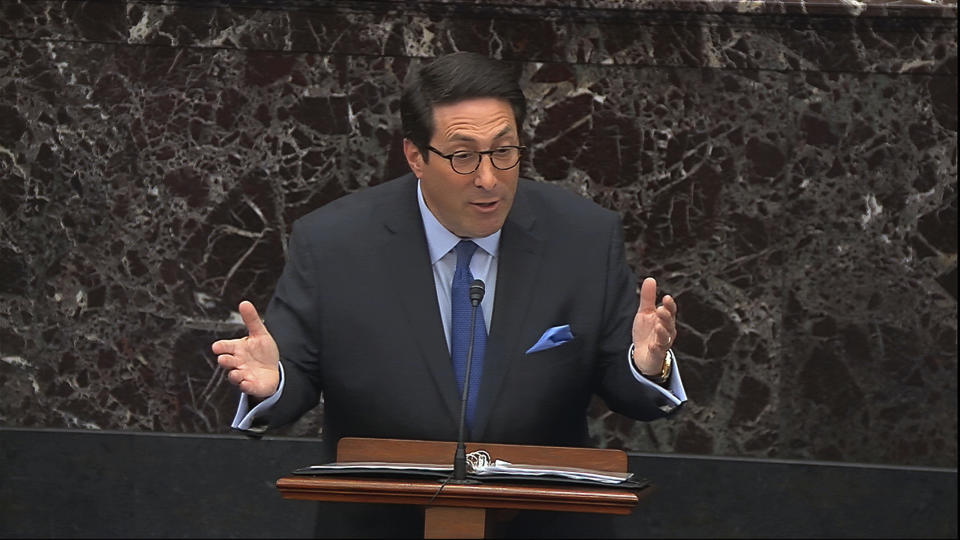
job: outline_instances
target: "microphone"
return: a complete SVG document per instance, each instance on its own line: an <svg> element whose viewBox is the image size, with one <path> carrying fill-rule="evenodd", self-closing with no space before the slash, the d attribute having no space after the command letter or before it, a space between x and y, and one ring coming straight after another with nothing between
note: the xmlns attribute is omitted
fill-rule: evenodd
<svg viewBox="0 0 960 540"><path fill-rule="evenodd" d="M485 292L485 285L483 281L478 279L476 279L471 282L469 289L469 296L471 304L475 309L480 304Z"/></svg>
<svg viewBox="0 0 960 540"><path fill-rule="evenodd" d="M464 435L465 420L468 398L475 330L475 322L477 309L484 295L485 285L482 280L474 279L471 283L469 289L469 296L472 307L469 339L466 360L464 382L461 400L458 441L454 459L454 483L471 483L466 480L466 457Z"/></svg>

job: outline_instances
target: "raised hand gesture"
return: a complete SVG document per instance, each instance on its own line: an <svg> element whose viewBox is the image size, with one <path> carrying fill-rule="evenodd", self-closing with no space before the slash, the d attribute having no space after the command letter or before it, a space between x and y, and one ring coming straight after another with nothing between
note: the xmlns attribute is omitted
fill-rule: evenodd
<svg viewBox="0 0 960 540"><path fill-rule="evenodd" d="M667 352L677 336L676 323L677 306L671 295L664 296L661 306L656 306L656 294L657 282L652 278L648 277L642 282L640 297L640 304L632 328L632 334L634 346L633 361L637 369L644 375L657 375L661 372Z"/></svg>
<svg viewBox="0 0 960 540"><path fill-rule="evenodd" d="M248 332L247 336L243 338L217 341L212 344L212 351L218 355L217 362L227 373L228 380L246 394L257 399L264 399L274 394L279 387L279 353L276 343L265 327L252 303L244 300L239 306L239 312Z"/></svg>

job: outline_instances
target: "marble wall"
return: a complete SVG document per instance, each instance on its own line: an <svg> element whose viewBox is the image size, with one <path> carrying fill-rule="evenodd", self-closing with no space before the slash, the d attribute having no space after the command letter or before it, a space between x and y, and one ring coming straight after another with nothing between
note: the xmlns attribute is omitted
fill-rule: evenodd
<svg viewBox="0 0 960 540"><path fill-rule="evenodd" d="M522 165L525 176L565 186L623 214L630 262L640 276L653 275L679 300L681 335L676 345L690 402L671 422L635 423L593 404L590 425L597 444L639 451L957 466L957 45L956 2L872 2L582 1L531 0L523 2L176 2L2 1L0 10L0 425L211 433L227 432L237 396L217 368L208 343L242 331L235 305L243 298L265 305L280 272L291 221L329 200L406 172L400 151L397 92L411 63L456 49L482 52L517 63L531 104L524 132L531 150ZM317 435L322 411L314 411L285 433Z"/></svg>

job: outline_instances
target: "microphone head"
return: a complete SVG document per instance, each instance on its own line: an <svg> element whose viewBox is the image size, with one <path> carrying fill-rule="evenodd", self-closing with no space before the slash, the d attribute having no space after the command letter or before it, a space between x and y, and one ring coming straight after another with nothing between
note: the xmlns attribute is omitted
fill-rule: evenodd
<svg viewBox="0 0 960 540"><path fill-rule="evenodd" d="M471 283L469 289L469 297L472 305L475 306L479 305L484 295L485 289L485 285L483 281L479 279L474 279Z"/></svg>

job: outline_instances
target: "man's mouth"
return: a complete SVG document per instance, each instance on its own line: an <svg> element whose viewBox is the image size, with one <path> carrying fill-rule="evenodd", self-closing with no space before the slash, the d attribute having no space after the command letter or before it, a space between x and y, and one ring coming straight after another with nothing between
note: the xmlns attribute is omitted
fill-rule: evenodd
<svg viewBox="0 0 960 540"><path fill-rule="evenodd" d="M475 202L469 203L478 209L482 211L490 211L494 210L497 206L500 200L493 200L495 201L483 202Z"/></svg>

